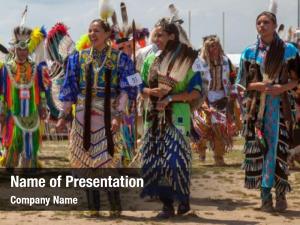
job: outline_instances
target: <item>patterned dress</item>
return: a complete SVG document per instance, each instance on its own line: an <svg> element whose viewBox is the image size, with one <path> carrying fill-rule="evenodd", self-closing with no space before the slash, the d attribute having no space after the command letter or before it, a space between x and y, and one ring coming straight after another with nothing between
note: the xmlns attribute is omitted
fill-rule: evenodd
<svg viewBox="0 0 300 225"><path fill-rule="evenodd" d="M189 143L189 139L191 126L191 107L189 103L183 102L174 102L162 113L158 113L155 109L155 102L158 100L150 97L150 103L146 112L146 130L141 150L142 154L142 173L145 183L141 196L168 196L176 199L180 201L186 201L189 195L191 160L191 151ZM170 94L176 94L184 92L191 92L194 90L201 92L201 87L202 83L200 73L189 69L186 75L182 81L175 84ZM155 63L156 55L152 54L147 57L144 63L141 75L145 86L152 88L157 87L155 84L156 77L149 76L151 70L155 69Z"/></svg>
<svg viewBox="0 0 300 225"><path fill-rule="evenodd" d="M258 117L254 116L249 120L244 120L244 129L243 133L245 137L245 144L244 148L245 156L245 160L243 166L246 172L245 183L245 187L250 188L270 188L275 187L278 192L284 193L291 190L288 180L288 175L287 154L290 147L291 136L288 128L291 124L287 118L291 117L291 110L292 100L288 93L278 96L265 95L265 100L262 123L262 132L263 138L267 147L265 150L260 144L259 134L255 129L255 124L258 124ZM252 63L258 67L258 72L263 78L264 70L264 61L269 47L264 44L259 40L256 44L246 48L241 57L240 70L236 82L237 85L244 87L248 86L248 82L247 74L249 74L249 65ZM286 73L281 72L278 78L273 82L281 84L290 71L295 71L299 77L299 58L297 49L289 43L285 43L284 50L284 65L286 65ZM245 97L244 102L251 101L250 92L245 92ZM245 119L250 112L245 106ZM260 105L261 97L256 104L258 109Z"/></svg>
<svg viewBox="0 0 300 225"><path fill-rule="evenodd" d="M108 145L107 136L105 130L105 110L104 103L106 94L105 91L105 76L106 68L109 66L111 70L110 83L110 95L111 103L110 107L111 117L120 116L124 110L127 99L135 99L137 92L137 88L129 85L130 76L135 76L135 69L132 61L127 55L116 50L107 47L100 52L92 53L90 49L77 52L69 57L64 82L61 89L59 98L63 103L65 107L71 104L76 104L75 113L75 118L72 125L70 151L71 149L71 163L72 167L81 168L96 168L111 167L115 166L112 155L108 151ZM93 57L93 69L91 74L92 84L91 119L91 144L87 152L83 147L84 113L84 108L86 93L86 75L85 64ZM114 144L114 148L116 151L122 147L122 142L119 133L112 133Z"/></svg>
<svg viewBox="0 0 300 225"><path fill-rule="evenodd" d="M208 63L203 59L199 57L199 69L201 73L204 85L207 90L207 100L210 107L215 109L216 111L212 112L204 111L201 107L193 112L193 119L194 131L197 133L194 135L195 143L195 150L200 153L200 157L205 158L205 154L207 143L208 141L214 153L215 160L222 158L226 151L227 150L231 149L233 140L232 140L236 130L233 120L234 116L229 117L228 106L232 88L232 85L230 79L233 75L235 73L232 68L232 64L226 56L224 56L221 65L210 67ZM226 99L228 101L223 101L223 105L216 103ZM239 121L239 115L236 115L236 120Z"/></svg>
<svg viewBox="0 0 300 225"><path fill-rule="evenodd" d="M5 116L5 120L2 128L2 143L5 149L4 156L2 160L3 165L10 168L19 166L29 168L33 168L37 167L37 157L40 146L42 140L40 126L41 128L40 113L42 107L46 106L47 100L50 100L51 81L48 74L47 65L43 62L37 65L31 61L27 61L23 64L18 64L13 58L1 65L0 72L0 94L1 104L0 108L1 114Z"/></svg>

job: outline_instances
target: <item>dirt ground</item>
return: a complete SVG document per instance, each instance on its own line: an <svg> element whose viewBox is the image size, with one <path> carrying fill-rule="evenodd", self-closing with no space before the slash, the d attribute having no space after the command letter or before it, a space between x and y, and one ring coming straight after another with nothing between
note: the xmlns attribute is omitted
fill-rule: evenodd
<svg viewBox="0 0 300 225"><path fill-rule="evenodd" d="M0 211L0 225L38 225L42 224L57 225L87 225L112 224L114 225L121 224L135 225L186 224L190 225L197 224L279 224L283 225L290 224L300 224L300 169L291 171L290 179L293 190L288 196L289 209L284 213L265 213L259 211L260 202L259 191L245 189L243 186L244 172L240 169L243 156L242 151L243 143L241 139L236 139L233 151L226 154L225 160L228 165L224 167L217 167L213 166L212 152L208 152L208 156L206 162L200 162L196 154L193 155L193 168L197 168L194 172L192 178L191 194L192 210L187 215L173 218L165 221L159 221L153 217L158 213L154 211L138 211L138 206L132 211L124 211L121 217L117 218L110 218L107 212L102 212L101 218L86 218L79 212L52 211L36 212L8 212ZM68 157L67 142L44 142L40 158L44 167L68 167Z"/></svg>

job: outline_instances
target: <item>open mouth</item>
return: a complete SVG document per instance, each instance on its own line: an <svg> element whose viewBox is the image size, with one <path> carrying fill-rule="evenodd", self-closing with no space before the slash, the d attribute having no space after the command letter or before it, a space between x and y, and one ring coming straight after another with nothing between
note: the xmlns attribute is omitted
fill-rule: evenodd
<svg viewBox="0 0 300 225"><path fill-rule="evenodd" d="M91 42L96 42L97 40L97 38L90 38Z"/></svg>

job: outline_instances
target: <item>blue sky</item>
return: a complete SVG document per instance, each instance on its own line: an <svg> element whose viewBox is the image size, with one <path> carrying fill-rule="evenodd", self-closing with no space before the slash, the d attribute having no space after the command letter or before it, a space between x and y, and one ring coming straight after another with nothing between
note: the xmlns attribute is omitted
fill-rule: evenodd
<svg viewBox="0 0 300 225"><path fill-rule="evenodd" d="M184 26L188 31L188 12L190 9L192 15L191 28L191 40L195 48L200 47L203 36L210 34L218 34L222 41L222 12L225 12L225 51L229 53L239 53L248 45L255 41L256 36L255 23L256 16L262 11L267 9L269 4L269 0L170 0L124 0L127 6L130 21L134 18L138 24L140 24L151 29L156 21L163 16L168 16L168 5L173 2L179 10L181 16L185 21ZM20 23L21 14L27 4L29 8L26 25L32 27L44 25L48 31L58 20L64 22L70 29L69 31L73 39L76 40L87 31L89 23L92 19L99 17L98 6L98 0L0 0L1 4L0 23L0 42L6 45L10 40L12 28ZM288 27L297 25L297 0L277 0L279 6L277 15L279 23L283 23ZM119 11L120 0L109 0L119 15Z"/></svg>

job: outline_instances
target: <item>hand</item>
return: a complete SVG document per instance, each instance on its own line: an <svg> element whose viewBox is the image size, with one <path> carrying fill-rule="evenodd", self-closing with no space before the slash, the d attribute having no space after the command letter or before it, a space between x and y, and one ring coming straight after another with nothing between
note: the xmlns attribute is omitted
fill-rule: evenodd
<svg viewBox="0 0 300 225"><path fill-rule="evenodd" d="M265 89L265 93L273 96L277 96L281 94L285 91L282 85L278 84L270 86Z"/></svg>
<svg viewBox="0 0 300 225"><path fill-rule="evenodd" d="M156 103L156 109L159 111L163 111L165 108L169 103L168 99L166 98L165 98L161 100Z"/></svg>
<svg viewBox="0 0 300 225"><path fill-rule="evenodd" d="M56 126L57 131L63 131L64 127L65 129L66 124L66 120L64 118L60 118L57 123Z"/></svg>
<svg viewBox="0 0 300 225"><path fill-rule="evenodd" d="M211 112L211 108L209 106L206 102L204 102L201 107L203 111Z"/></svg>
<svg viewBox="0 0 300 225"><path fill-rule="evenodd" d="M262 82L254 82L256 83L252 83L251 86L252 86L251 90L255 90L261 92L265 92L266 90L270 85L270 84Z"/></svg>
<svg viewBox="0 0 300 225"><path fill-rule="evenodd" d="M150 89L150 95L153 96L160 98L161 98L167 95L169 91L165 89L159 88L154 88Z"/></svg>
<svg viewBox="0 0 300 225"><path fill-rule="evenodd" d="M120 127L120 123L119 119L115 118L113 120L112 118L111 125L111 131L114 132L118 131Z"/></svg>
<svg viewBox="0 0 300 225"><path fill-rule="evenodd" d="M139 93L137 96L137 102L142 101L143 101L145 97L146 97L144 93Z"/></svg>

